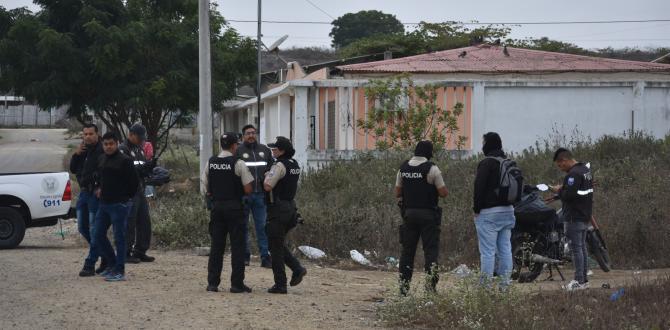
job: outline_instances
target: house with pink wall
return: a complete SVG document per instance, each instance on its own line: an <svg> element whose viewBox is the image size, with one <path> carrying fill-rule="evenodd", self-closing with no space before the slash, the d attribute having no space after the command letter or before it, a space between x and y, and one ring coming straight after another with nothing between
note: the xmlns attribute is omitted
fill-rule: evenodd
<svg viewBox="0 0 670 330"><path fill-rule="evenodd" d="M402 73L409 74L416 84L432 84L438 87L436 103L441 107L450 108L459 101L465 110L459 120L460 134L467 138L464 149L475 153L481 149L481 136L488 131L500 132L507 151L520 151L547 137L554 130L563 130L567 134L577 131L582 135L596 138L605 134L622 134L628 130L642 130L659 137L670 133L670 64L631 61L522 49L495 45L482 44L473 46L394 59L328 67L308 73L297 63L289 63L281 81L273 85L261 95L260 118L261 142L266 143L281 135L291 138L296 148L296 158L305 166L313 167L334 157L349 157L356 152L374 150L375 137L356 127L357 119L364 118L376 102L365 97L365 87L369 80L387 78ZM238 130L247 123L255 123L258 111L255 97L228 105L221 117L224 130Z"/></svg>

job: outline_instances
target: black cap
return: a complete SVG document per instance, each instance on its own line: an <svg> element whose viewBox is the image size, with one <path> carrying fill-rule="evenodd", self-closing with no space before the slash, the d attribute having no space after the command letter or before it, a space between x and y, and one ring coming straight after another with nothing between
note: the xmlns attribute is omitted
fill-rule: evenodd
<svg viewBox="0 0 670 330"><path fill-rule="evenodd" d="M270 148L275 148L283 151L292 150L293 148L291 141L287 138L282 136L277 136L275 142L267 145Z"/></svg>
<svg viewBox="0 0 670 330"><path fill-rule="evenodd" d="M220 142L222 147L229 147L234 144L239 143L238 134L239 133L233 132L227 132L223 134L222 134L220 138Z"/></svg>
<svg viewBox="0 0 670 330"><path fill-rule="evenodd" d="M145 141L147 137L146 136L146 129L143 125L139 123L135 123L130 127L129 132L132 133L137 136L143 141Z"/></svg>

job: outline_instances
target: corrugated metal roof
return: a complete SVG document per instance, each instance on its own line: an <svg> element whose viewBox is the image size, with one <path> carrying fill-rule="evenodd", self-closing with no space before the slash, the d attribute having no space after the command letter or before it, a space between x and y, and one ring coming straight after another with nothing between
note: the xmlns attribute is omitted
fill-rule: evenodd
<svg viewBox="0 0 670 330"><path fill-rule="evenodd" d="M407 57L366 63L338 66L344 73L363 73L386 72L397 73L401 72L420 73L446 73L469 72L475 73L556 72L665 72L670 73L670 65L666 64L632 61L559 53L507 47L505 52L503 46L493 45L478 45L462 48L442 51Z"/></svg>

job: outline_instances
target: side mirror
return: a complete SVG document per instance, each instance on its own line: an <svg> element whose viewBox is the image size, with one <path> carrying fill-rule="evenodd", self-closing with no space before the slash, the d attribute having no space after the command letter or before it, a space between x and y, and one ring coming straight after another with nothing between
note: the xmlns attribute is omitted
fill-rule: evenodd
<svg viewBox="0 0 670 330"><path fill-rule="evenodd" d="M540 191L544 192L549 190L549 186L545 184L540 184L536 185L536 188Z"/></svg>

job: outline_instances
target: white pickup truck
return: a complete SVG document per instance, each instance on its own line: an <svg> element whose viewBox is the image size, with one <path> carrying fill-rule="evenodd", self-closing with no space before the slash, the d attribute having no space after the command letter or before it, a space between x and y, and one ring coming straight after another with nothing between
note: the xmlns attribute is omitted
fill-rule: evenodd
<svg viewBox="0 0 670 330"><path fill-rule="evenodd" d="M59 218L68 218L72 216L75 210L71 208L72 192L68 172L50 172L48 173L34 173L0 174L0 249L14 248L20 244L24 237L26 228L56 225Z"/></svg>

